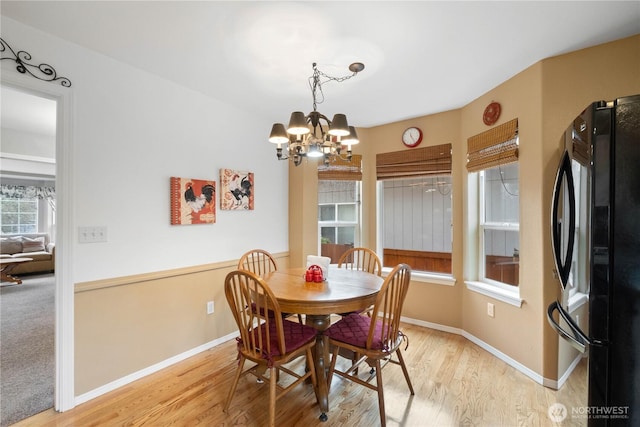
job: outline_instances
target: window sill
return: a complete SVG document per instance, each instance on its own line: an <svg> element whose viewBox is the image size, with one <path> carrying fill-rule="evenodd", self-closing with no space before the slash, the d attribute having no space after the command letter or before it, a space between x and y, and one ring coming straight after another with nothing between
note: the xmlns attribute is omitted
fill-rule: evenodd
<svg viewBox="0 0 640 427"><path fill-rule="evenodd" d="M490 297L517 307L521 307L523 301L520 297L519 290L515 286L513 290L509 289L504 289L496 286L481 282L473 281L465 281L467 288L473 291Z"/></svg>
<svg viewBox="0 0 640 427"><path fill-rule="evenodd" d="M570 314L572 313L585 304L589 302L589 295L581 292L576 292L569 297L568 306L568 310Z"/></svg>
<svg viewBox="0 0 640 427"><path fill-rule="evenodd" d="M430 273L422 271L417 271L413 270L411 274L411 281L428 283L447 286L455 286L456 280L453 276L445 274ZM388 267L383 267L382 273L385 278L388 274L393 269Z"/></svg>

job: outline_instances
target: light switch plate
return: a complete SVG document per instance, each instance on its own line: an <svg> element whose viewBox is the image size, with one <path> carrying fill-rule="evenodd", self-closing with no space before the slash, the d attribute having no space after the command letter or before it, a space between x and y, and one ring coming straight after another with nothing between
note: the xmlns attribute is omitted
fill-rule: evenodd
<svg viewBox="0 0 640 427"><path fill-rule="evenodd" d="M78 243L90 243L107 242L107 226L90 226L88 227L78 227Z"/></svg>

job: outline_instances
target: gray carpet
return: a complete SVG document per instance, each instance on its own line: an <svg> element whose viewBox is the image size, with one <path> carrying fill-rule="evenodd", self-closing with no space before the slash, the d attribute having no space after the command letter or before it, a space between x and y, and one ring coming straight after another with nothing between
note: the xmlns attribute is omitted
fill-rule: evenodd
<svg viewBox="0 0 640 427"><path fill-rule="evenodd" d="M54 406L55 356L55 340L54 336L55 312L54 300L55 292L55 280L53 274L43 275L21 276L24 282L20 285L6 285L4 282L0 288L0 426L4 427Z"/></svg>

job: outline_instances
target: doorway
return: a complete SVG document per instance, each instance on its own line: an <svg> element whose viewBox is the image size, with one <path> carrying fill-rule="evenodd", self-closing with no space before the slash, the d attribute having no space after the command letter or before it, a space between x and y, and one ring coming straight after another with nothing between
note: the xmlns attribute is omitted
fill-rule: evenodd
<svg viewBox="0 0 640 427"><path fill-rule="evenodd" d="M0 350L2 377L2 396L0 425L6 426L54 406L55 390L55 273L54 269L56 229L56 202L55 198L57 101L2 84L0 91L2 110L1 130L3 143L0 152L2 163L0 182L2 186L2 219L3 253L12 253L22 247L20 257L32 260L18 266L21 283L3 282L1 291L2 295L1 327L3 344Z"/></svg>
<svg viewBox="0 0 640 427"><path fill-rule="evenodd" d="M54 408L60 412L73 408L75 404L73 381L74 381L73 336L74 299L72 269L71 261L72 257L73 227L71 203L71 179L73 175L71 125L72 99L72 89L34 79L17 73L2 72L0 86L3 92L2 101L2 118L3 122L9 118L9 108L5 109L5 89L51 102L55 106L53 155L39 156L31 154L40 165L48 165L44 173L42 168L38 169L22 170L22 175L13 173L22 178L26 175L42 178L47 175L56 188L55 203L55 214L49 219L53 225L51 239L55 242L54 309L55 342L54 347L55 360L54 379ZM28 164L29 154L14 153L14 156L2 154L2 174L20 170L18 163ZM3 138L2 152L8 149ZM29 115L23 111L18 113L18 117Z"/></svg>

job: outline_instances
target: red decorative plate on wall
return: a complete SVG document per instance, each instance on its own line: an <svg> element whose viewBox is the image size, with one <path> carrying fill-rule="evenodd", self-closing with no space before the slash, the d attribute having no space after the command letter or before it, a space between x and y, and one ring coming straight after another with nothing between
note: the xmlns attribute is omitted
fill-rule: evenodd
<svg viewBox="0 0 640 427"><path fill-rule="evenodd" d="M501 105L497 102L492 102L485 108L483 116L483 121L486 125L490 126L494 124L498 119L500 115L501 111Z"/></svg>

